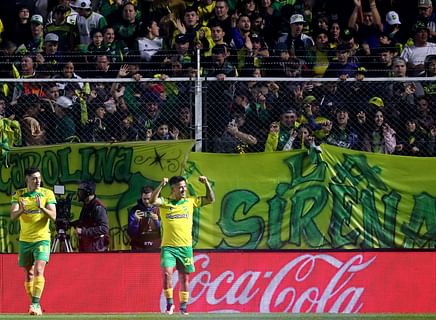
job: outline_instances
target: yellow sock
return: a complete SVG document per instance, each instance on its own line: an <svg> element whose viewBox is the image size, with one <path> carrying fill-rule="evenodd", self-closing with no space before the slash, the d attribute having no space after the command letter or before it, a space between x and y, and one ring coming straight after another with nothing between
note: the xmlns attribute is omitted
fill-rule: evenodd
<svg viewBox="0 0 436 320"><path fill-rule="evenodd" d="M173 303L173 288L167 288L169 289L164 289L164 296L166 297L167 303L168 304L172 305Z"/></svg>
<svg viewBox="0 0 436 320"><path fill-rule="evenodd" d="M31 301L32 297L33 289L33 280L32 280L28 282L24 282L24 284L25 290L27 294Z"/></svg>
<svg viewBox="0 0 436 320"><path fill-rule="evenodd" d="M164 289L164 296L168 299L172 299L173 297L173 288L167 288L169 289Z"/></svg>
<svg viewBox="0 0 436 320"><path fill-rule="evenodd" d="M189 298L189 292L187 291L180 291L179 294L180 302L181 304L184 303L186 304L188 302Z"/></svg>
<svg viewBox="0 0 436 320"><path fill-rule="evenodd" d="M45 283L45 279L44 276L37 276L35 277L34 278L34 283L33 287L32 302L35 303L39 303L44 287Z"/></svg>

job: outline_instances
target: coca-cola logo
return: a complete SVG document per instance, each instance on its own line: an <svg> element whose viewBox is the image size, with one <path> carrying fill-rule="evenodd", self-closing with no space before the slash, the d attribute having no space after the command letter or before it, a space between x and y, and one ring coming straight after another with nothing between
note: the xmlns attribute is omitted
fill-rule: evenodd
<svg viewBox="0 0 436 320"><path fill-rule="evenodd" d="M357 286L355 277L370 266L375 261L376 257L365 258L364 254L356 254L343 261L329 254L302 254L280 266L275 265L272 260L267 267L278 271L262 270L267 262L263 261L261 266L244 261L243 266L250 265L257 266L249 269L238 267L238 262L226 263L226 269L222 271L222 261L212 262L210 256L206 254L199 254L195 257L197 272L192 276L189 288L191 293L190 304L194 309L197 305L199 310L210 312L261 312L265 313L274 312L301 313L313 312L318 313L357 313L363 309L363 303L361 298L365 290L364 286ZM173 277L173 287L177 287L178 281L177 272ZM160 302L162 310L166 302L162 292ZM248 259L249 255L241 255L241 259Z"/></svg>

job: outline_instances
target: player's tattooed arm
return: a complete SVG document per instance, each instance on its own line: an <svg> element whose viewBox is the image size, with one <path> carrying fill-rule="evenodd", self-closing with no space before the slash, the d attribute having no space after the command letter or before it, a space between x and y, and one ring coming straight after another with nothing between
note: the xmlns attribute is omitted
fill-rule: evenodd
<svg viewBox="0 0 436 320"><path fill-rule="evenodd" d="M204 205L207 204L209 204L215 202L215 195L213 190L206 176L200 176L199 179L199 181L205 185L206 189L206 196L201 198Z"/></svg>

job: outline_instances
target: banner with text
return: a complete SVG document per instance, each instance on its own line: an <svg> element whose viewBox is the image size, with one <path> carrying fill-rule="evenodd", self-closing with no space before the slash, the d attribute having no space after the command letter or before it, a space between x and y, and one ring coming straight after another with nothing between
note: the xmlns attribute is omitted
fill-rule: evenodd
<svg viewBox="0 0 436 320"><path fill-rule="evenodd" d="M157 186L163 177L183 174L187 158L194 143L191 139L169 142L151 142L100 144L72 144L61 146L22 148L16 148L10 153L7 167L3 161L0 174L0 252L17 252L17 242L19 234L19 222L9 220L9 214L11 194L16 189L24 186L24 169L33 166L40 168L45 187L51 188L55 185L61 185L65 187L65 195L58 195L58 199L65 199L68 194L76 194L78 182L89 179L94 180L97 184L97 196L101 199L108 209L111 238L111 250L130 250L130 241L127 234L127 225L128 209L133 206L140 197L141 187L145 185ZM73 220L78 219L82 204L73 197L72 206ZM72 237L73 250L77 248L77 237ZM56 230L54 224L52 230L54 235ZM58 208L58 218L62 215Z"/></svg>
<svg viewBox="0 0 436 320"><path fill-rule="evenodd" d="M199 173L207 175L212 182L218 201L211 207L204 207L202 213L196 217L198 234L194 233L197 248L238 249L317 249L322 248L345 249L376 248L434 248L436 244L436 180L433 175L436 158L418 158L391 156L360 152L324 145L321 153L302 151L236 155L192 153L187 164L187 175Z"/></svg>
<svg viewBox="0 0 436 320"><path fill-rule="evenodd" d="M75 193L78 181L91 178L97 182L97 194L108 207L111 232L111 250L130 250L127 232L127 209L135 204L141 187L146 184L156 186L162 177L183 174L188 178L188 186L191 194L204 195L204 186L198 182L199 175L206 175L211 182L216 195L216 203L194 211L194 247L204 249L331 249L400 248L426 249L436 247L436 180L431 173L436 165L436 158L397 157L353 151L326 145L322 145L322 153L302 151L248 154L224 154L190 153L194 141L187 141L111 144L88 144L16 149L10 154L8 167L2 165L0 175L0 252L16 252L19 229L19 222L9 220L10 197L13 190L24 185L23 169L33 165L40 167L45 185L49 187L60 184L65 186L67 193ZM72 211L76 220L82 204L73 199ZM77 239L73 238L73 248L77 248ZM168 194L170 189L165 186L163 193Z"/></svg>

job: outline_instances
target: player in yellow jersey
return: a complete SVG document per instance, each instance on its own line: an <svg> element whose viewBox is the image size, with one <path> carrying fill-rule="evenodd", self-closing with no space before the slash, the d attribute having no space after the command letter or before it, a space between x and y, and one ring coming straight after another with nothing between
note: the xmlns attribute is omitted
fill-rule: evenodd
<svg viewBox="0 0 436 320"><path fill-rule="evenodd" d="M171 179L163 178L160 184L153 192L150 202L159 207L161 218L161 227L162 235L160 263L163 275L163 284L164 294L167 300L166 313L171 315L174 311L172 277L174 269L176 267L179 273L180 290L179 294L180 300L180 313L188 316L187 305L189 297L189 274L195 271L193 258L192 239L192 233L193 215L194 209L215 202L215 196L206 176L199 176L199 181L205 185L206 189L206 196L192 197L187 195L187 186L186 179L181 176L173 176ZM159 197L161 189L169 183L171 190L171 196L168 198Z"/></svg>
<svg viewBox="0 0 436 320"><path fill-rule="evenodd" d="M44 271L46 265L49 260L50 252L50 235L49 226L50 220L56 220L56 201L54 193L51 190L41 187L41 174L38 168L30 168L25 170L25 177L26 187L18 190L12 195L10 215L12 220L18 219L20 224L19 247L19 251L18 260L19 266L24 268L25 274L25 279L24 286L27 294L31 300L31 304L29 310L29 315L42 315L40 300L45 284Z"/></svg>

